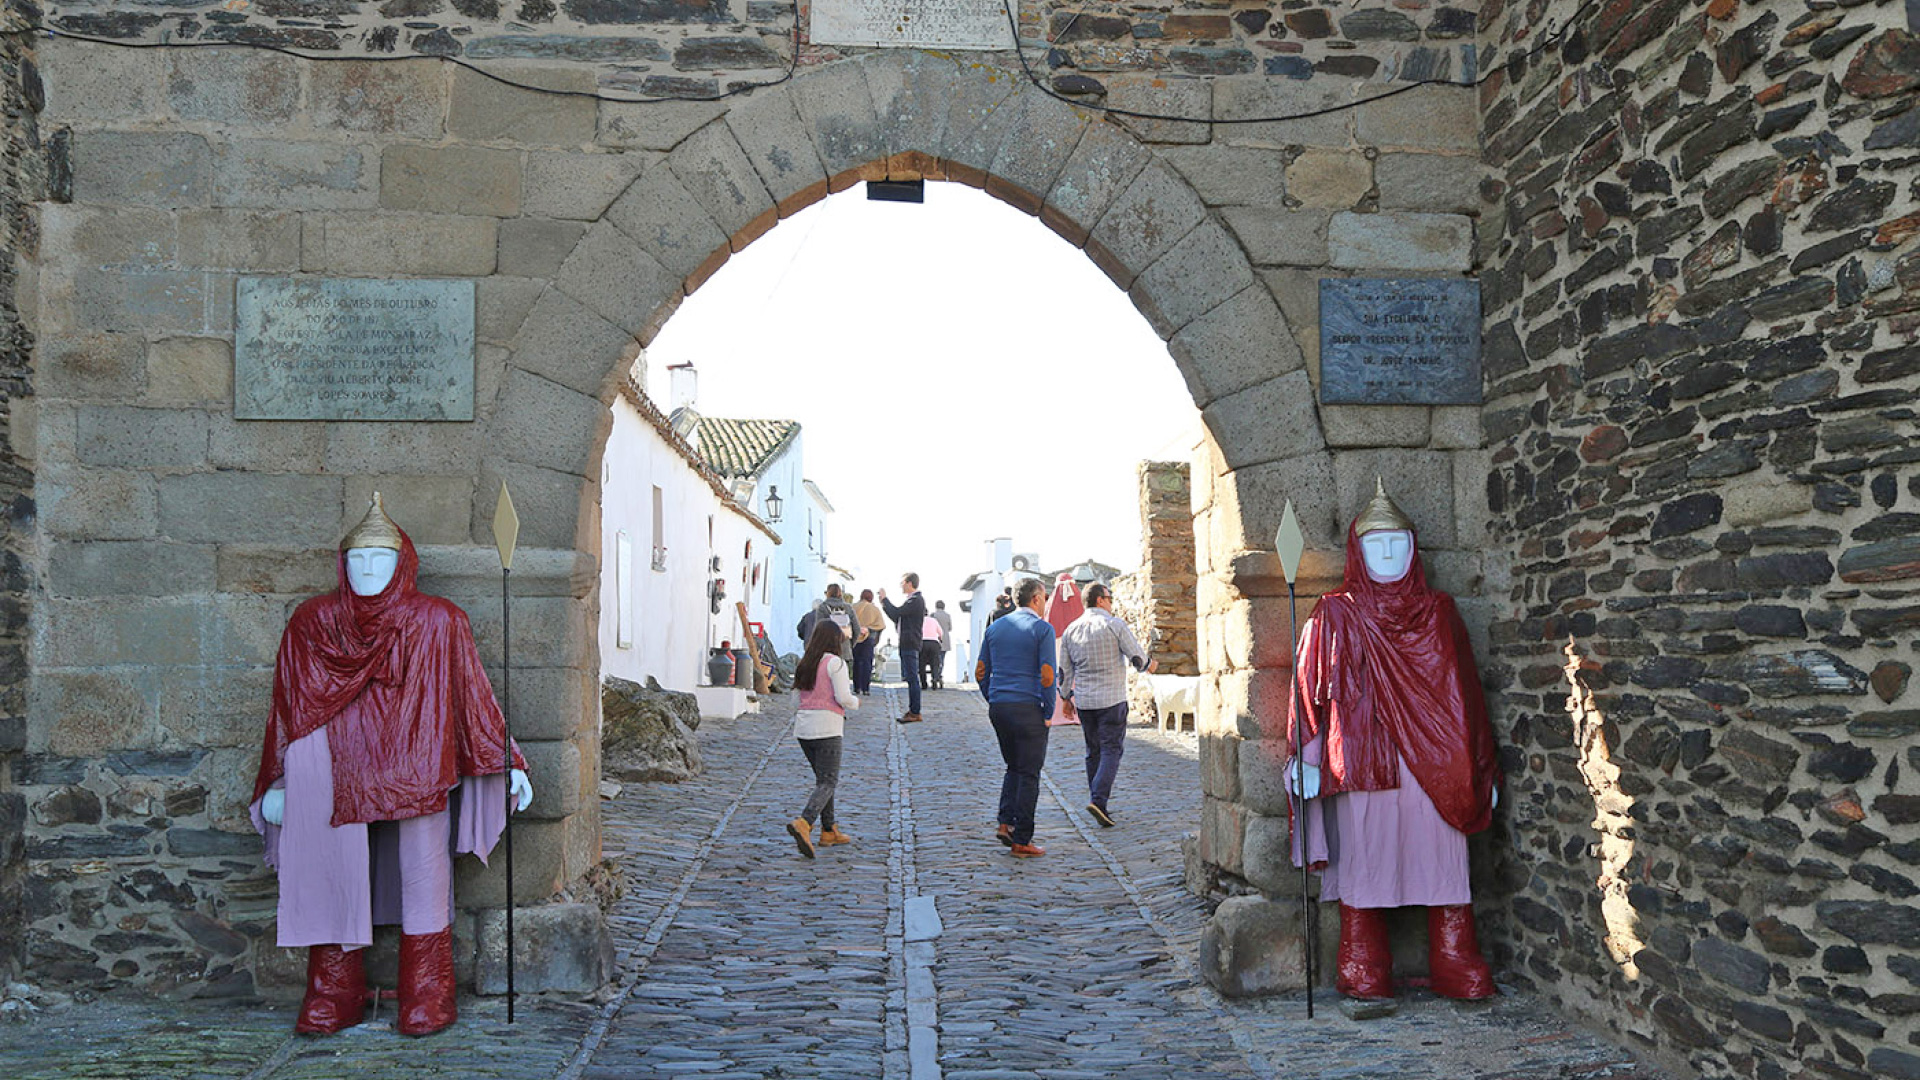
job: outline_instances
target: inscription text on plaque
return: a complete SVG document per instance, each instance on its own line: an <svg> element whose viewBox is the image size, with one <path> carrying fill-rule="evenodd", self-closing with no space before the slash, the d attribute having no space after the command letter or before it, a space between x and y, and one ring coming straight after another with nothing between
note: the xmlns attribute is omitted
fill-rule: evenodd
<svg viewBox="0 0 1920 1080"><path fill-rule="evenodd" d="M811 9L809 39L818 44L996 50L1013 48L1014 42L1003 0L814 0Z"/></svg>
<svg viewBox="0 0 1920 1080"><path fill-rule="evenodd" d="M1459 279L1321 279L1320 284L1321 375L1320 400L1328 404L1478 404L1482 402L1479 282Z"/></svg>
<svg viewBox="0 0 1920 1080"><path fill-rule="evenodd" d="M473 281L384 280L331 278L250 277L238 281L235 317L235 417L241 419L470 421L474 417L475 295Z"/></svg>

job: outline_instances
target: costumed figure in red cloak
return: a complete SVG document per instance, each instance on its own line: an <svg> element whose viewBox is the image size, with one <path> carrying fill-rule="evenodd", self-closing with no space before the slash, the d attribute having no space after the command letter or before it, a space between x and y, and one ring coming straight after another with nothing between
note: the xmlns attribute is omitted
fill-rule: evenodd
<svg viewBox="0 0 1920 1080"><path fill-rule="evenodd" d="M1047 607L1046 619L1054 631L1057 640L1070 626L1086 612L1085 603L1070 572L1061 572L1057 576ZM1047 726L1080 726L1077 713L1071 713L1063 710L1047 721Z"/></svg>
<svg viewBox="0 0 1920 1080"><path fill-rule="evenodd" d="M484 859L505 827L507 795L524 811L533 795L517 746L510 779L501 777L506 729L464 612L449 601L417 592L418 556L409 538L387 517L376 492L368 516L342 540L336 591L306 600L295 612L283 635L251 813L279 879L277 941L281 947L309 947L307 989L295 1030L313 1034L333 1033L362 1022L368 998L363 959L376 925L401 925L398 1031L422 1036L447 1027L456 1017L452 948L452 856L470 852Z"/></svg>
<svg viewBox="0 0 1920 1080"><path fill-rule="evenodd" d="M1343 588L1322 597L1301 632L1288 738L1293 739L1296 719L1307 745L1286 768L1291 791L1304 797L1304 821L1295 820L1292 856L1322 869L1321 899L1338 900L1341 920L1336 988L1348 997L1373 999L1393 996L1392 964L1383 909L1411 905L1427 906L1431 987L1451 998L1482 1000L1497 992L1476 940L1469 884L1467 835L1489 827L1500 781L1493 736L1468 636L1451 597L1428 586L1412 523L1378 484L1374 498L1349 528Z"/></svg>

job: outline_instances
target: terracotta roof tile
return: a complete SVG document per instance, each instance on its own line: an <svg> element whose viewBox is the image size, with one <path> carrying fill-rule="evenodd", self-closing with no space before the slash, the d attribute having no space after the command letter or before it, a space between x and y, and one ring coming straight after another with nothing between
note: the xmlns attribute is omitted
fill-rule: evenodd
<svg viewBox="0 0 1920 1080"><path fill-rule="evenodd" d="M699 420L695 444L706 462L720 475L729 479L757 477L792 440L801 428L797 422L782 420L722 419L702 416Z"/></svg>

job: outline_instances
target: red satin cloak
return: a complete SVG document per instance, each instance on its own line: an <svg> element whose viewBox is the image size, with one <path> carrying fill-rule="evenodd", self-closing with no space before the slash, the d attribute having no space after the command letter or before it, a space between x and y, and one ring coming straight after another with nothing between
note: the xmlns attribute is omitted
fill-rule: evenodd
<svg viewBox="0 0 1920 1080"><path fill-rule="evenodd" d="M332 825L403 819L445 810L448 792L463 777L501 773L506 724L481 663L466 614L450 601L417 592L418 555L405 533L393 579L379 595L360 597L348 585L344 552L338 557L338 589L303 602L287 624L277 659L272 703L254 795L256 801L283 775L285 751L292 742L329 724L335 797ZM516 748L514 767L526 768Z"/></svg>
<svg viewBox="0 0 1920 1080"><path fill-rule="evenodd" d="M1379 583L1367 574L1359 538L1349 526L1344 587L1321 598L1302 631L1287 739L1294 739L1294 717L1303 722L1307 742L1324 733L1321 793L1397 789L1396 755L1406 763L1445 821L1465 834L1484 830L1491 821L1491 792L1500 779L1492 731L1469 640L1451 597L1427 584L1416 536L1411 567L1398 582Z"/></svg>

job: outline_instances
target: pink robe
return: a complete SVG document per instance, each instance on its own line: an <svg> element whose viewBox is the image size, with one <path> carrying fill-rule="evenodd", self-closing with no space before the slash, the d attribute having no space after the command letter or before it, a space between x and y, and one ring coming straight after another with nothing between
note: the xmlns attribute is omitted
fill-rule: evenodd
<svg viewBox="0 0 1920 1080"><path fill-rule="evenodd" d="M257 800L250 809L253 822L265 840L265 863L279 873L277 943L284 948L338 943L350 950L371 945L374 925L399 924L407 935L438 933L452 924L452 855L470 852L485 861L505 827L506 778L502 774L462 778L448 810L394 822L354 823L333 827L333 765L325 727L288 745L282 782L287 793L282 826L266 823ZM281 859L283 848L293 857Z"/></svg>
<svg viewBox="0 0 1920 1080"><path fill-rule="evenodd" d="M1398 788L1335 794L1306 801L1305 830L1294 830L1293 865L1301 865L1300 835L1305 832L1310 863L1325 862L1319 898L1339 901L1353 908L1381 908L1413 905L1444 906L1471 903L1466 835L1446 822L1403 760L1397 762L1400 780ZM1317 738L1308 743L1304 757L1309 764L1319 765L1322 744Z"/></svg>

